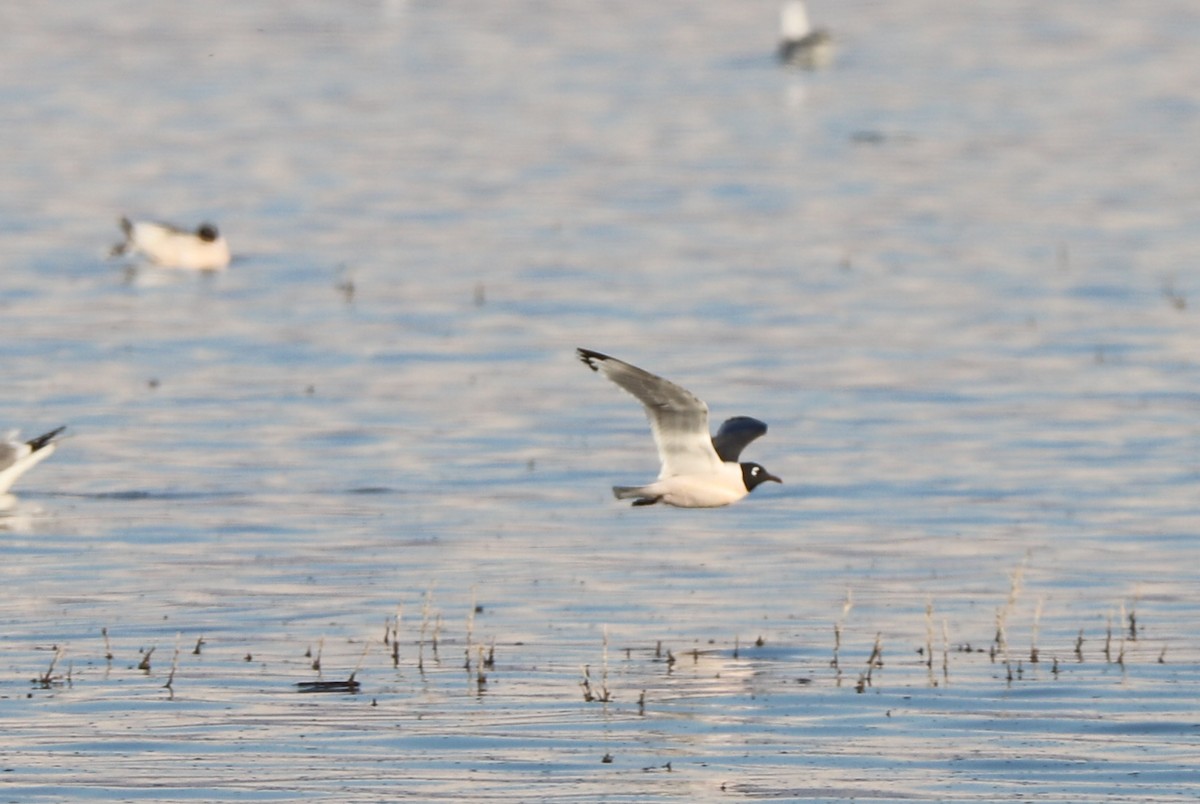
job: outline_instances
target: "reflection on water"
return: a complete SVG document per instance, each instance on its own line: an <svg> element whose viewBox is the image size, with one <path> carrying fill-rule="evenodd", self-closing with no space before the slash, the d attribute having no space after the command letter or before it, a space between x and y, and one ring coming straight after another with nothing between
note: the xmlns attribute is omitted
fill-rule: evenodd
<svg viewBox="0 0 1200 804"><path fill-rule="evenodd" d="M1180 267L1196 249L1194 55L1200 15L1190 6L946 8L923 2L825 5L818 16L840 37L838 62L819 74L782 71L774 61L776 5L442 5L408 2L261 9L221 2L194 16L114 1L32 8L10 21L0 81L5 103L0 338L6 354L0 422L68 422L74 435L18 487L18 504L1 518L0 713L8 798L294 799L488 796L505 800L567 797L989 800L1008 793L1061 799L1174 801L1194 798L1196 383L1192 278ZM677 377L722 416L751 414L771 424L755 455L789 481L722 511L631 510L611 500L609 486L658 466L645 431L624 398L584 376L572 353L584 344ZM119 214L218 222L238 253L221 277L135 270L105 257ZM354 677L359 694L299 694L296 683Z"/></svg>

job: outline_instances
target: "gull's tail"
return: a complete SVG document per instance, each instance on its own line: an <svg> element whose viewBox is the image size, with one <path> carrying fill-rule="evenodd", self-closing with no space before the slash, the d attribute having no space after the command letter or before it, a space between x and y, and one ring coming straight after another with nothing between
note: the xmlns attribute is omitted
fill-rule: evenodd
<svg viewBox="0 0 1200 804"><path fill-rule="evenodd" d="M112 257L120 256L131 250L132 242L132 232L133 226L130 220L126 217L122 217L119 222L121 228L125 237L124 241L113 246L110 253Z"/></svg>
<svg viewBox="0 0 1200 804"><path fill-rule="evenodd" d="M658 502L662 498L658 496L652 496L648 494L645 487L636 487L614 486L613 489L614 496L618 499L628 499L635 498L632 506L643 506L652 505Z"/></svg>

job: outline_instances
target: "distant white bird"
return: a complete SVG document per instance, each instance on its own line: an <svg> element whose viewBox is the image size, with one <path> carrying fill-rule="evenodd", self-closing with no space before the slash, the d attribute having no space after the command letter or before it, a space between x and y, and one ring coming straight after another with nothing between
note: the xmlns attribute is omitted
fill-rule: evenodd
<svg viewBox="0 0 1200 804"><path fill-rule="evenodd" d="M0 443L0 495L7 494L13 483L27 471L55 452L56 445L54 438L65 429L64 425L25 442L17 440L16 432L10 432Z"/></svg>
<svg viewBox="0 0 1200 804"><path fill-rule="evenodd" d="M831 34L823 28L813 29L803 0L786 0L781 9L781 39L778 51L779 57L782 62L807 69L815 69L826 66L830 63L833 53L833 40Z"/></svg>
<svg viewBox="0 0 1200 804"><path fill-rule="evenodd" d="M764 481L782 481L757 463L738 463L743 448L767 431L766 423L744 416L731 418L724 422L715 437L710 436L707 405L686 389L632 365L595 351L579 348L576 355L591 369L599 372L642 402L650 422L662 465L658 479L652 483L636 487L614 486L613 493L619 499L634 498L634 506L652 505L659 502L678 507L719 507L738 501Z"/></svg>
<svg viewBox="0 0 1200 804"><path fill-rule="evenodd" d="M146 221L131 221L127 218L121 218L120 224L126 239L112 248L112 256L140 253L154 263L163 267L216 271L225 269L231 261L229 246L213 224L204 223L194 231L188 231L169 224Z"/></svg>

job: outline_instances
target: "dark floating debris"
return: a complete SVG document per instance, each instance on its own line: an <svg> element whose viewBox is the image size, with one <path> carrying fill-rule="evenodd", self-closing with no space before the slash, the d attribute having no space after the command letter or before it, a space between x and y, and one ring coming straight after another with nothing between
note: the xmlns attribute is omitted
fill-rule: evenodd
<svg viewBox="0 0 1200 804"><path fill-rule="evenodd" d="M352 675L344 681L327 681L299 682L295 685L298 692L305 693L357 693L360 689L360 683Z"/></svg>
<svg viewBox="0 0 1200 804"><path fill-rule="evenodd" d="M849 138L852 143L867 145L879 145L883 144L887 141L888 137L884 132L873 130L858 130L851 132Z"/></svg>

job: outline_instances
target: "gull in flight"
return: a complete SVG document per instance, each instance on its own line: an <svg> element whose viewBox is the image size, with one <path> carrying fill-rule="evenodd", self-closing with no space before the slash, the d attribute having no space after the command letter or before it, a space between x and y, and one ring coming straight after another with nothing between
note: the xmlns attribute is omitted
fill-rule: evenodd
<svg viewBox="0 0 1200 804"><path fill-rule="evenodd" d="M112 248L112 256L140 253L152 262L163 267L216 271L227 268L231 260L229 247L224 237L220 235L215 225L208 223L201 224L195 231L188 231L170 224L147 221L131 221L127 218L121 218L120 225L126 239Z"/></svg>
<svg viewBox="0 0 1200 804"><path fill-rule="evenodd" d="M56 446L55 437L64 430L65 426L50 431L28 441L18 441L15 432L9 433L0 443L0 497L6 495L13 483L27 471L52 454Z"/></svg>
<svg viewBox="0 0 1200 804"><path fill-rule="evenodd" d="M662 465L658 479L651 483L637 487L615 486L612 491L618 499L634 499L633 506L652 505L659 502L678 507L719 507L738 501L764 481L783 482L757 463L738 463L743 448L767 431L766 423L744 416L730 418L723 423L715 436L710 436L707 405L686 389L637 367L595 351L579 348L577 354L581 361L594 371L599 372L639 400L644 406L658 450Z"/></svg>

